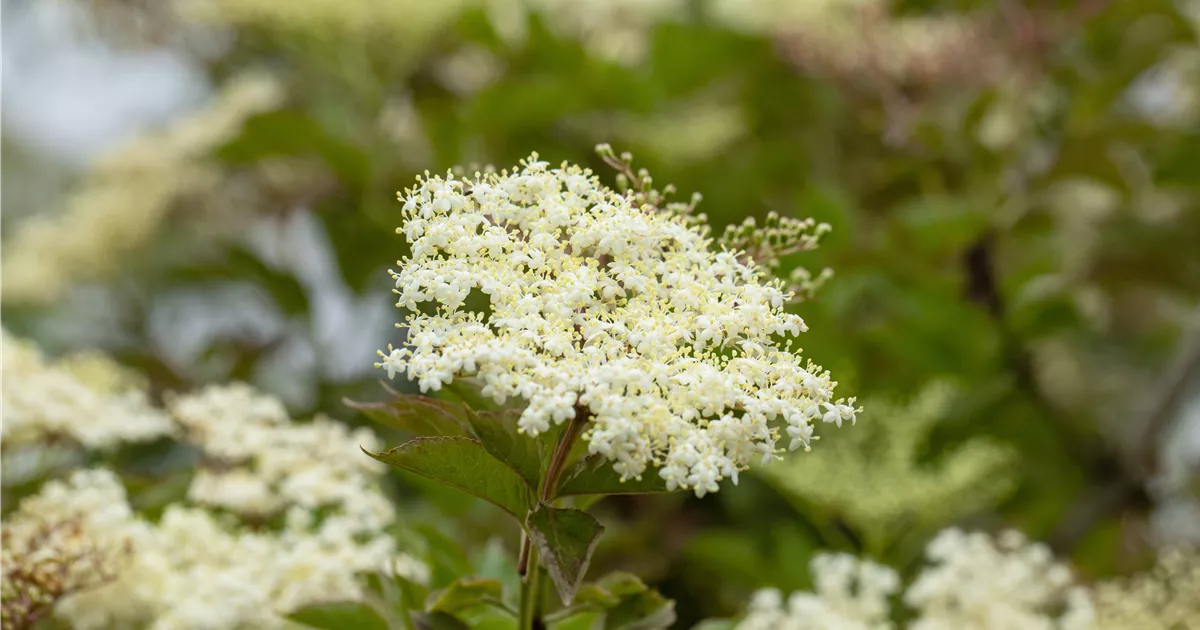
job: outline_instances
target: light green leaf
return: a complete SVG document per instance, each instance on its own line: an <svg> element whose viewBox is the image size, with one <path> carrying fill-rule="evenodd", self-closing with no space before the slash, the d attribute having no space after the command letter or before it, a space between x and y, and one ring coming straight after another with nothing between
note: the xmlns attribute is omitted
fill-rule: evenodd
<svg viewBox="0 0 1200 630"><path fill-rule="evenodd" d="M377 454L364 451L373 458L458 489L491 502L521 520L535 504L533 490L514 470L488 453L478 441L462 437L419 437L386 452Z"/></svg>
<svg viewBox="0 0 1200 630"><path fill-rule="evenodd" d="M468 412L465 406L419 395L397 394L388 402L362 403L343 398L344 404L363 413L379 424L421 436L467 436L462 422Z"/></svg>
<svg viewBox="0 0 1200 630"><path fill-rule="evenodd" d="M497 605L503 607L502 599L503 591L502 583L495 579L467 578L460 578L446 588L431 594L425 607L428 612L437 612L456 613L462 610L482 605Z"/></svg>
<svg viewBox="0 0 1200 630"><path fill-rule="evenodd" d="M612 608L618 606L624 598L644 592L649 589L641 579L630 573L617 571L609 574L595 582L583 584L578 590L574 601L578 604L588 604L601 608Z"/></svg>
<svg viewBox="0 0 1200 630"><path fill-rule="evenodd" d="M605 630L662 630L670 627L676 620L675 603L653 590L647 590L643 592L624 599L620 604L607 612L604 625Z"/></svg>
<svg viewBox="0 0 1200 630"><path fill-rule="evenodd" d="M643 494L669 492L664 481L658 474L657 470L646 470L641 479L628 479L622 482L619 474L614 471L610 461L599 455L590 455L563 474L557 496L582 495Z"/></svg>
<svg viewBox="0 0 1200 630"><path fill-rule="evenodd" d="M638 577L630 573L622 571L615 571L606 575L599 580L597 584L615 596L620 597L625 597L646 592L650 588Z"/></svg>
<svg viewBox="0 0 1200 630"><path fill-rule="evenodd" d="M288 619L303 625L324 630L388 630L388 623L367 604L356 602L342 602L307 606L287 615Z"/></svg>
<svg viewBox="0 0 1200 630"><path fill-rule="evenodd" d="M602 614L594 611L584 610L554 620L549 623L550 630L591 630L596 627L597 622L601 619Z"/></svg>
<svg viewBox="0 0 1200 630"><path fill-rule="evenodd" d="M564 604L570 605L584 577L594 549L604 529L592 516L579 510L553 508L542 503L527 518L526 525L531 539L538 549L539 555L557 589Z"/></svg>
<svg viewBox="0 0 1200 630"><path fill-rule="evenodd" d="M454 616L447 613L441 612L426 613L422 612L416 612L412 614L413 623L418 630L469 630L470 627L463 621Z"/></svg>

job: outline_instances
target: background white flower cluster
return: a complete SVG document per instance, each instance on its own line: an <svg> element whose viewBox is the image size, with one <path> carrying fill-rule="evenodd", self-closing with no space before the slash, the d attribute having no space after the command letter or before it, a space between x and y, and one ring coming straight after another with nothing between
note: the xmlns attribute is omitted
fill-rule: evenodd
<svg viewBox="0 0 1200 630"><path fill-rule="evenodd" d="M156 521L140 515L130 504L122 478L105 468L78 468L62 480L49 481L5 520L5 593L16 592L10 570L44 556L101 558L103 567L70 563L62 571L89 571L86 575L63 575L79 591L58 601L54 614L80 630L143 627L155 629L285 628L283 615L306 604L361 598L360 573L387 569L422 582L428 575L425 565L398 550L393 530L398 519L391 501L379 489L384 466L360 454L360 447L380 448L374 433L318 417L307 423L293 422L280 402L241 384L215 386L170 399L167 410L155 409L114 363L89 355L48 362L32 345L4 336L4 464L40 461L28 456L64 440L86 449L170 436L199 449L201 459L187 489L187 500L168 504ZM45 533L65 525L72 536L52 538L55 544L45 545Z"/></svg>
<svg viewBox="0 0 1200 630"><path fill-rule="evenodd" d="M1082 586L1066 565L1057 560L1046 545L1030 541L1012 529L996 536L952 528L943 530L925 548L926 563L907 585L894 569L845 554L819 554L811 563L814 591L793 593L785 599L778 590L768 589L756 593L747 616L736 626L737 630L880 630L895 628L893 598L897 598L914 613L911 622L903 626L915 630L1114 630L1191 628L1200 617L1200 558L1195 551L1172 550L1162 555L1154 571L1129 579L1104 582L1092 588Z"/></svg>

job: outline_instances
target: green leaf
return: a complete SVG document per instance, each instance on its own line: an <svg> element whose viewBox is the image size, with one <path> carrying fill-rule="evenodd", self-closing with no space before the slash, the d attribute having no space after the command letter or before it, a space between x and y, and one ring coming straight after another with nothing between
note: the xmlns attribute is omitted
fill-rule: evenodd
<svg viewBox="0 0 1200 630"><path fill-rule="evenodd" d="M467 408L461 405L419 395L397 394L388 402L362 403L343 398L344 404L367 415L372 420L382 425L421 436L467 436L462 422L467 413Z"/></svg>
<svg viewBox="0 0 1200 630"><path fill-rule="evenodd" d="M570 605L584 577L594 549L605 528L587 513L572 509L560 509L541 504L527 518L526 525L531 539L538 549L539 555L557 589L564 604Z"/></svg>
<svg viewBox="0 0 1200 630"><path fill-rule="evenodd" d="M596 582L583 584L576 593L575 602L579 604L585 604L607 609L618 606L624 598L644 592L649 589L637 576L624 572L614 572L607 575Z"/></svg>
<svg viewBox="0 0 1200 630"><path fill-rule="evenodd" d="M616 571L606 575L596 583L614 596L621 597L625 597L646 592L650 588L638 577L630 573L621 571Z"/></svg>
<svg viewBox="0 0 1200 630"><path fill-rule="evenodd" d="M342 602L307 606L287 615L288 619L303 625L324 630L388 630L388 623L367 604L355 602Z"/></svg>
<svg viewBox="0 0 1200 630"><path fill-rule="evenodd" d="M452 615L442 612L425 613L421 612L415 612L412 616L413 622L418 630L469 630L470 627L463 621Z"/></svg>
<svg viewBox="0 0 1200 630"><path fill-rule="evenodd" d="M431 594L426 603L426 610L430 612L437 612L456 613L462 610L482 605L497 605L502 606L503 587L501 581L494 579L468 578L460 578L446 588Z"/></svg>
<svg viewBox="0 0 1200 630"><path fill-rule="evenodd" d="M591 455L565 472L557 496L602 494L644 494L669 492L663 479L658 475L657 470L647 470L640 479L628 479L622 482L619 474L614 471L610 461L599 455Z"/></svg>
<svg viewBox="0 0 1200 630"><path fill-rule="evenodd" d="M605 618L604 629L609 630L660 630L668 628L676 621L675 603L653 590L648 590L625 599L617 606L609 610Z"/></svg>
<svg viewBox="0 0 1200 630"><path fill-rule="evenodd" d="M431 570L431 585L436 588L447 586L461 576L471 574L473 570L470 561L458 542L446 531L432 524L414 524L413 529L420 534L425 546L425 559ZM408 594L409 601L419 608L428 597L429 589L425 588L422 592L410 588Z"/></svg>
<svg viewBox="0 0 1200 630"><path fill-rule="evenodd" d="M517 572L515 554L510 554L499 538L493 537L477 553L473 558L474 574L482 578L492 578L500 581L506 594L514 595L520 590L520 579Z"/></svg>
<svg viewBox="0 0 1200 630"><path fill-rule="evenodd" d="M596 627L597 622L601 620L601 614L594 611L585 610L575 612L567 616L551 621L548 627L552 630L591 630Z"/></svg>
<svg viewBox="0 0 1200 630"><path fill-rule="evenodd" d="M464 419L470 431L490 454L505 463L519 474L531 488L538 488L543 474L543 468L553 452L554 442L547 443L542 438L555 432L544 433L535 438L518 432L517 420L520 414L515 411L476 411L468 409Z"/></svg>
<svg viewBox="0 0 1200 630"><path fill-rule="evenodd" d="M462 437L419 437L379 455L363 450L373 458L466 492L495 504L519 520L523 518L535 504L533 498L534 492L524 479L511 468L488 453L478 441Z"/></svg>

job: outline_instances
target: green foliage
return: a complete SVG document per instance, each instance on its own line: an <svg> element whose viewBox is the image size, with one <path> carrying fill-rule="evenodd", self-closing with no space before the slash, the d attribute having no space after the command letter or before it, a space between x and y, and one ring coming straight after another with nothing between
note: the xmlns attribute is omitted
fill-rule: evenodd
<svg viewBox="0 0 1200 630"><path fill-rule="evenodd" d="M520 520L534 505L534 491L514 469L492 456L477 440L461 437L421 437L383 453L367 453L371 457L468 493L490 502Z"/></svg>
<svg viewBox="0 0 1200 630"><path fill-rule="evenodd" d="M593 551L605 529L592 516L579 510L554 508L544 504L528 514L526 522L529 534L564 604L570 605L586 573Z"/></svg>
<svg viewBox="0 0 1200 630"><path fill-rule="evenodd" d="M667 492L666 483L652 470L648 471L640 477L622 481L619 475L613 470L611 462L598 455L590 455L565 472L557 494L561 496L582 495L606 495L641 494Z"/></svg>
<svg viewBox="0 0 1200 630"><path fill-rule="evenodd" d="M513 627L512 617L495 606L457 607L480 591L516 606L517 529L533 529L562 586L579 587L569 608L540 601L552 628L611 627L664 610L655 598L673 598L680 628L709 616L732 616L754 587L805 587L807 560L818 549L863 550L902 565L933 529L967 517L982 527L1015 524L1098 576L1129 565L1117 550L1143 542L1150 501L1145 492L1164 425L1144 412L1173 394L1159 392L1200 298L1200 144L1194 104L1197 25L1170 0L1050 5L922 0L893 3L895 11L916 17L969 17L978 10L999 29L962 57L981 70L966 78L902 77L859 65L811 66L859 42L793 55L804 40L782 12L750 26L711 11L717 0L646 18L645 25L584 29L634 43L635 57L618 61L549 11L503 19L461 4L346 2L328 3L228 4L229 48L193 56L218 88L242 67L266 67L286 86L286 104L248 119L234 138L202 156L211 186L180 197L137 252L96 263L115 272L45 308L4 301L5 328L35 337L53 352L100 346L145 374L155 395L238 378L287 393L297 411L320 411L355 425L368 419L396 431L398 448L375 456L413 474L391 477L389 488L431 566L430 585L390 578L384 612L411 610L412 627ZM654 469L622 483L607 462L576 447L548 502L538 494L560 432L533 438L517 433L513 409L492 409L471 395L422 398L407 381L379 401L375 372L337 367L370 364L370 352L345 341L354 333L403 344L387 322L327 320L328 304L347 298L354 313L389 303L386 268L405 252L394 195L425 170L507 164L535 149L549 160L588 163L613 182L591 148L610 141L684 194L699 192L715 235L752 217L812 218L833 226L819 249L780 256L780 273L833 268L837 275L796 310L813 330L800 338L806 354L838 375L841 389L864 400L859 425L825 432L810 453L792 453L702 502L668 494ZM188 453L94 455L95 463L131 470L130 502L151 518L187 491ZM12 133L4 136L5 199L5 245L31 211L56 208L54 194L35 198L35 174L66 181ZM172 299L233 285L249 288L272 324L222 323L245 298L210 305L213 312L188 320L195 302L169 309ZM283 239L272 252L247 238L306 216L329 247L318 252ZM664 593L637 599L582 576L589 561L595 572L629 569ZM373 608L333 604L296 612L315 628L342 614L375 620ZM1160 75L1165 86L1154 114L1139 106L1142 84ZM10 505L38 484L7 481L3 504ZM593 508L598 521L559 513L608 496ZM496 504L514 517L510 530L497 525L495 510L470 496ZM993 55L1010 69L997 78L982 71ZM444 597L453 610L425 606ZM1111 487L1130 489L1109 503Z"/></svg>
<svg viewBox="0 0 1200 630"><path fill-rule="evenodd" d="M503 594L503 584L497 579L483 579L461 578L444 589L431 593L425 605L426 611L433 612L455 613L478 606L493 605L504 606L502 598Z"/></svg>
<svg viewBox="0 0 1200 630"><path fill-rule="evenodd" d="M862 537L868 550L880 555L898 542L923 541L944 524L992 507L1014 488L1015 474L1011 467L1017 456L1011 449L986 438L975 438L942 453L932 462L922 461L921 455L937 423L944 418L956 391L947 384L932 384L920 392L907 405L890 405L879 400L869 405L873 412L862 420L863 429L827 435L809 455L765 466L760 473L803 508L841 520Z"/></svg>

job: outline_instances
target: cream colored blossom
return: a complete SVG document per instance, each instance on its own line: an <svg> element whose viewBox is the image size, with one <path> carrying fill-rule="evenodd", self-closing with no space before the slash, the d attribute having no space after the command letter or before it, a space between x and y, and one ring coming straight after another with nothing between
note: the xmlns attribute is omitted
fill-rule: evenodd
<svg viewBox="0 0 1200 630"><path fill-rule="evenodd" d="M291 627L282 615L310 603L359 599L362 595L357 573L381 569L383 561L394 554L391 539L379 537L361 543L348 536L327 536L306 528L288 527L281 531L247 529L234 519L221 518L206 510L176 504L168 507L159 522L153 524L136 518L125 523L130 532L127 559L113 579L96 588L85 590L58 603L55 614L79 630L140 627L156 630L179 629L210 630L252 627L266 629ZM123 500L118 505L128 510Z"/></svg>
<svg viewBox="0 0 1200 630"><path fill-rule="evenodd" d="M38 619L47 617L55 605L75 593L99 587L113 579L126 565L134 534L132 513L125 501L124 490L117 478L106 471L77 471L68 482L53 481L45 485L39 493L23 501L17 510L6 518L3 527L2 564L3 568L2 611L4 628L30 627Z"/></svg>
<svg viewBox="0 0 1200 630"><path fill-rule="evenodd" d="M435 391L459 377L470 376L482 383L482 394L502 404L511 397L528 401L518 425L533 436L572 419L581 407L592 414L585 435L590 451L609 458L622 478L640 477L648 466L656 466L670 488L693 489L698 496L717 491L721 479L734 478L752 461L771 459L777 452L781 426L787 429L791 450L807 444L815 421L840 424L855 420L854 400L834 400L831 375L810 362L805 367L792 342L807 328L801 317L783 311L792 295L753 262L744 262L737 251L715 251L705 226L637 201L645 198L606 189L591 172L569 165L552 168L534 156L515 171L460 179L427 176L403 196L403 232L412 248L394 275L399 306L416 312L407 317L408 346L383 353L379 366L417 381L422 391Z"/></svg>
<svg viewBox="0 0 1200 630"><path fill-rule="evenodd" d="M257 113L276 107L282 96L280 86L264 75L248 75L231 81L207 108L185 117L163 129L140 136L99 159L76 190L71 193L61 211L36 214L14 226L11 237L5 239L0 268L3 274L2 298L6 304L51 302L77 282L102 278L116 267L121 254L145 244L156 232L177 200L214 187L220 172L207 158L209 153L239 132L245 119Z"/></svg>
<svg viewBox="0 0 1200 630"><path fill-rule="evenodd" d="M308 423L293 422L280 402L240 384L213 387L171 398L167 414L151 407L140 397L138 405L120 404L94 390L129 388L129 374L96 356L47 367L35 348L5 338L5 432L16 428L33 437L76 431L72 422L56 422L67 398L75 421L81 418L103 423L104 433L92 428L79 440L84 446L111 445L143 437L129 431L142 425L147 414L156 419L154 435L168 433L199 448L203 458L187 492L188 501L170 504L157 522L148 522L132 512L120 480L107 470L75 471L67 482L49 481L3 523L6 606L9 593L34 593L66 623L79 630L146 628L153 630L219 630L291 628L282 615L307 604L361 598L360 573L381 570L418 580L428 579L428 567L399 550L389 530L397 524L394 506L379 489L384 466L361 455L360 447L380 449L378 439L367 429L354 429L320 416ZM8 571L10 566L41 568L46 579L27 579L29 571Z"/></svg>
<svg viewBox="0 0 1200 630"><path fill-rule="evenodd" d="M1122 630L1134 628L1152 630L1192 629L1200 625L1200 548L1167 549L1160 553L1156 566L1149 572L1126 579L1117 579L1099 584L1095 589L1094 602L1098 630Z"/></svg>
<svg viewBox="0 0 1200 630"><path fill-rule="evenodd" d="M105 449L129 442L144 442L172 434L174 427L167 415L152 407L145 392L128 372L108 359L97 354L79 354L56 361L49 360L32 342L20 340L3 331L1 350L3 357L2 387L3 399L2 437L0 443L5 449L42 443L57 438L67 438L88 449Z"/></svg>
<svg viewBox="0 0 1200 630"><path fill-rule="evenodd" d="M351 429L343 424L320 416L307 423L293 423L279 401L242 384L205 387L197 393L172 398L167 408L185 430L190 441L202 450L212 464L197 471L189 490L189 499L199 504L224 508L249 517L261 517L284 511L296 523L306 523L319 510L333 510L319 525L327 531L340 530L339 535L375 534L393 522L395 515L390 502L376 488L386 466L369 458L359 456L362 448L381 451L382 444L368 428Z"/></svg>
<svg viewBox="0 0 1200 630"><path fill-rule="evenodd" d="M776 590L761 591L751 603L746 618L737 626L738 630L882 630L895 627L892 620L899 615L888 598L900 592L903 602L914 611L913 620L904 627L914 630L1084 630L1092 628L1094 618L1089 594L1075 584L1069 570L1055 560L1046 546L1029 542L1016 532L1007 532L995 538L983 533L967 533L951 528L940 533L926 548L927 564L910 584L902 588L897 574L889 568L843 554L817 556L811 564L815 591L794 593L785 601Z"/></svg>
<svg viewBox="0 0 1200 630"><path fill-rule="evenodd" d="M186 439L201 449L206 457L188 489L188 502L171 504L155 524L133 514L119 479L107 470L77 470L68 482L49 481L4 524L5 540L30 540L42 522L79 522L77 547L125 551L120 561L102 565L111 572L102 580L75 579L85 587L55 603L54 613L77 630L144 628L152 630L186 630L287 629L282 615L313 602L361 599L361 572L386 571L423 581L429 573L425 565L399 551L388 530L397 522L394 507L378 488L383 465L361 456L360 445L378 450L378 441L369 430L354 430L325 418L294 423L277 400L237 384L209 388L171 400L169 409ZM262 527L274 515L281 515L282 527ZM26 554L6 563L25 562Z"/></svg>
<svg viewBox="0 0 1200 630"><path fill-rule="evenodd" d="M995 538L983 533L968 533L952 528L941 532L926 548L927 566L905 592L903 601L918 612L918 619L910 626L914 630L1044 630L1086 628L1091 620L1091 607L1086 593L1074 584L1070 570L1057 561L1048 547L1042 544L1029 542L1019 532L1009 531Z"/></svg>
<svg viewBox="0 0 1200 630"><path fill-rule="evenodd" d="M844 554L822 554L815 557L810 566L814 584L814 592L795 592L785 600L777 590L769 589L758 592L751 603L748 616L737 626L738 630L883 630L891 627L889 599L900 587L898 574L890 568L867 561L861 561Z"/></svg>
<svg viewBox="0 0 1200 630"><path fill-rule="evenodd" d="M935 83L946 81L976 81L1001 77L1006 65L986 22L973 16L953 13L930 15L893 15L894 3L889 0L807 0L800 2L785 0L716 0L708 8L714 18L733 28L774 37L793 61L804 70L843 80L856 86L878 90L894 90L902 82Z"/></svg>

